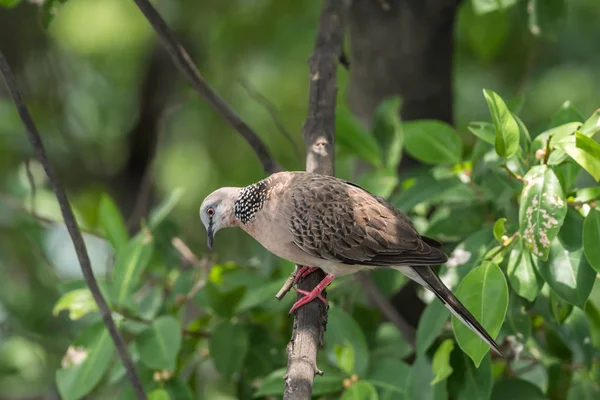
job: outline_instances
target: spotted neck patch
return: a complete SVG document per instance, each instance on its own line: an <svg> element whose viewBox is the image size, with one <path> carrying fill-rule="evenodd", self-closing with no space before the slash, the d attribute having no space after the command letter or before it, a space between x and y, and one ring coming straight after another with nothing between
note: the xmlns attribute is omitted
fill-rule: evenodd
<svg viewBox="0 0 600 400"><path fill-rule="evenodd" d="M268 183L264 180L248 186L242 189L239 196L234 204L234 216L244 224L253 221L256 217L256 213L262 208L267 197L267 193Z"/></svg>

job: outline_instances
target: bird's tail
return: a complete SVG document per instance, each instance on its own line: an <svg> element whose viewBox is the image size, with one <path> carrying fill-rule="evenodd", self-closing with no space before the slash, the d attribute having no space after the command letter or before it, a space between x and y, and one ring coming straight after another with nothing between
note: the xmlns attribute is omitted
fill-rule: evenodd
<svg viewBox="0 0 600 400"><path fill-rule="evenodd" d="M445 285L433 269L429 266L418 266L416 267L404 267L398 268L401 272L433 292L458 319L475 333L493 349L497 353L504 358L504 356L496 342L494 340L471 313ZM409 268L411 271L407 271Z"/></svg>

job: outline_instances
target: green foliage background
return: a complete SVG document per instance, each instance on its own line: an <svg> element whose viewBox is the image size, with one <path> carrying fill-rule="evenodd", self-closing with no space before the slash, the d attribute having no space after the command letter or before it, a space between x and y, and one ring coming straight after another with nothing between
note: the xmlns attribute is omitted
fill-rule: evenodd
<svg viewBox="0 0 600 400"><path fill-rule="evenodd" d="M412 217L420 232L443 241L452 260L439 271L444 280L505 349L507 360L491 356L487 347L426 293L421 296L429 303L419 322L415 348L367 302L352 276L334 281L328 293L331 303L324 348L319 355L319 366L326 374L315 379L314 397L353 399L554 399L597 398L600 393L600 245L600 175L598 50L600 7L595 0L501 1L471 0L461 5L455 36L455 128L438 121L399 121L401 99L389 98L379 105L372 130L366 130L348 110L344 97L348 74L340 68L336 173L388 198ZM40 10L29 4L0 0L5 12L29 22L35 12L37 25L20 24L14 35L25 60L18 70L29 104L52 158L66 181L80 223L84 230L96 273L152 399L208 398L213 399L281 397L292 319L287 316L293 295L276 302L274 295L294 266L269 254L239 230L219 232L216 255L208 252L196 209L204 196L219 186L244 186L264 176L250 148L175 73L176 89L162 100L169 105L162 116L153 184L161 199L137 235L131 236L106 183L125 165L127 131L135 124L139 102L137 90L156 37L132 2L77 0L47 2ZM0 396L17 398L59 393L62 398L133 398L125 374L82 278L56 203L39 165L31 163L35 195L28 180L24 160L31 155L17 115L9 99L0 97ZM303 169L301 127L307 107L307 57L311 54L319 8L316 3L265 1L158 2L157 7L186 43L207 80L255 128L286 170ZM282 121L292 134L292 145L275 128L270 116L240 84L241 77L250 82L277 107ZM385 295L393 296L407 281L397 272L375 271L372 277ZM200 260L183 263L172 238L183 239ZM422 162L422 167L397 173L401 150ZM31 216L43 217L58 223L41 223Z"/></svg>

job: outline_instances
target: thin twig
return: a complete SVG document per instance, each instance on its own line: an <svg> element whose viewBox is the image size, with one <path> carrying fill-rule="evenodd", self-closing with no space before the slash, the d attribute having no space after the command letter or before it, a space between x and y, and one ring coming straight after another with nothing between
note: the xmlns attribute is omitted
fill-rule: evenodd
<svg viewBox="0 0 600 400"><path fill-rule="evenodd" d="M265 172L270 174L281 170L281 167L274 161L265 145L251 127L243 121L240 117L209 85L204 79L198 69L185 49L177 40L165 22L148 0L133 0L156 32L173 61L182 74L184 75L190 84L233 128L238 131L252 148L259 159Z"/></svg>
<svg viewBox="0 0 600 400"><path fill-rule="evenodd" d="M520 235L518 230L514 234L504 240L500 247L493 253L486 257L486 260L489 261L493 260L496 256L506 249L513 243L515 238Z"/></svg>
<svg viewBox="0 0 600 400"><path fill-rule="evenodd" d="M197 257L185 243L183 240L178 237L173 237L171 241L172 244L189 266L196 267L200 267L202 264L200 260Z"/></svg>
<svg viewBox="0 0 600 400"><path fill-rule="evenodd" d="M291 135L287 130L280 117L277 109L269 99L265 96L248 80L241 77L240 82L241 85L256 102L262 105L270 116L279 132L283 135L290 144L294 150L294 152L298 159L301 159L301 154Z"/></svg>
<svg viewBox="0 0 600 400"><path fill-rule="evenodd" d="M404 319L390 302L373 282L368 272L364 271L361 271L355 274L356 278L362 286L368 297L377 308L385 315L388 320L394 324L403 335L408 343L414 346L416 343L416 332L414 328L404 320Z"/></svg>
<svg viewBox="0 0 600 400"><path fill-rule="evenodd" d="M25 214L29 215L36 220L42 223L50 225L64 224L64 221L55 220L38 214L35 214L29 209L22 204L16 199L6 194L0 193L0 201L9 207L13 209L24 213ZM88 234L101 238L106 238L103 234L97 231L82 227L78 227L82 232Z"/></svg>
<svg viewBox="0 0 600 400"><path fill-rule="evenodd" d="M28 157L25 162L25 166L27 178L30 186L31 193L31 197L30 201L31 205L31 214L36 220L37 218L35 207L37 190L35 182L31 168L31 161Z"/></svg>
<svg viewBox="0 0 600 400"><path fill-rule="evenodd" d="M295 269L285 282L284 284L275 296L277 300L282 300L285 295L290 291L293 286L296 275L299 270L299 266L297 264L295 268Z"/></svg>
<svg viewBox="0 0 600 400"><path fill-rule="evenodd" d="M506 163L505 163L501 165L508 173L510 176L519 181L522 182L524 181L523 177L517 174L511 170L510 169Z"/></svg>
<svg viewBox="0 0 600 400"><path fill-rule="evenodd" d="M172 240L172 244L179 253L187 265L194 267L199 267L202 272L202 276L194 285L186 295L182 295L177 301L179 305L182 305L193 299L198 292L204 288L209 277L210 269L208 261L204 257L201 261L179 237L174 237Z"/></svg>
<svg viewBox="0 0 600 400"><path fill-rule="evenodd" d="M323 0L314 51L309 61L310 75L308 113L302 128L302 132L307 152L306 171L334 175L335 116L337 87L337 70L338 58L341 52L349 5L349 0ZM310 399L312 395L312 388L314 376L322 373L317 366L317 354L322 342L327 316L327 311L322 302L314 301L298 309L295 315L292 337L287 347L288 365L285 377L284 400ZM326 276L322 270L318 270L305 278L300 284L300 289L311 291ZM297 299L303 297L299 292ZM323 296L327 296L324 290Z"/></svg>
<svg viewBox="0 0 600 400"><path fill-rule="evenodd" d="M82 234L78 226L67 196L48 158L40 135L28 109L23 102L22 97L15 78L2 52L0 52L0 70L5 79L6 85L22 121L27 136L37 157L44 169L57 199L68 231L74 246L84 278L97 305L105 325L113 341L138 399L146 399L142 384L136 372L134 364L128 352L126 344L120 335L113 319L109 308L100 290L92 269L90 260Z"/></svg>
<svg viewBox="0 0 600 400"><path fill-rule="evenodd" d="M543 164L547 164L548 162L549 157L552 150L551 149L550 143L552 139L553 135L549 135L546 142L546 146L543 160Z"/></svg>

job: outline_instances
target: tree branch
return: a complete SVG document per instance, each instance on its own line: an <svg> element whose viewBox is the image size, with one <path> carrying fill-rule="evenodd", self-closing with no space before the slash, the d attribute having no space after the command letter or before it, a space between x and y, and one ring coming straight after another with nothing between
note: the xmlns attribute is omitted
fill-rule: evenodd
<svg viewBox="0 0 600 400"><path fill-rule="evenodd" d="M103 320L127 372L128 377L138 399L146 399L141 382L136 372L134 364L127 350L126 345L118 331L108 306L102 295L93 272L86 246L76 221L67 196L48 158L39 133L31 116L23 101L14 76L2 52L0 52L0 70L4 78L7 87L22 121L28 138L38 159L42 165L47 175L58 202L68 231L74 246L84 278L97 305Z"/></svg>
<svg viewBox="0 0 600 400"><path fill-rule="evenodd" d="M307 151L306 170L312 172L334 175L335 112L337 89L337 71L338 59L341 52L349 4L347 0L324 0L320 18L313 56L309 59L310 75L308 113L302 128L302 132ZM295 315L294 326L291 340L287 347L288 355L288 366L285 383L284 399L310 399L312 395L312 385L315 374L322 374L316 363L317 353L322 341L327 315L325 306L319 301L313 301L299 309ZM311 291L325 276L323 271L317 270L300 283L300 289Z"/></svg>
<svg viewBox="0 0 600 400"><path fill-rule="evenodd" d="M265 145L254 131L240 117L209 85L204 79L189 55L183 47L177 40L165 22L148 0L133 0L156 32L175 64L191 85L235 130L237 130L252 148L259 159L265 172L270 174L281 170L281 167L274 161Z"/></svg>

